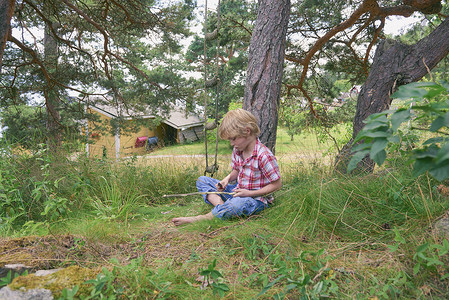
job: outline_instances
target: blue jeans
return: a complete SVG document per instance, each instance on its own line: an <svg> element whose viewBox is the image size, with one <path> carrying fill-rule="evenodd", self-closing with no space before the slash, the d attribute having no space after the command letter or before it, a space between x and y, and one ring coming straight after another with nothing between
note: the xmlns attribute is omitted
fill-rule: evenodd
<svg viewBox="0 0 449 300"><path fill-rule="evenodd" d="M224 202L224 204L220 204L216 206L212 209L212 214L216 217L223 220L240 217L246 217L257 213L263 210L269 206L263 202L250 197L233 197L232 195L222 194L218 196L220 196ZM197 181L196 185L199 192L213 192L217 191L215 186L220 180L205 176L201 176ZM224 191L230 193L236 186L236 184L232 185L228 184ZM211 204L207 199L207 193L202 196L206 203Z"/></svg>

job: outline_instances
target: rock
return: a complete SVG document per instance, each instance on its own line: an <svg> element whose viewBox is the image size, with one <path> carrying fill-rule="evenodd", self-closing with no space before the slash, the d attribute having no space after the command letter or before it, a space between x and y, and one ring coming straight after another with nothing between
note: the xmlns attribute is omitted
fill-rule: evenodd
<svg viewBox="0 0 449 300"><path fill-rule="evenodd" d="M44 276L52 274L60 270L62 270L60 267L59 269L43 270L39 270L34 273L35 276Z"/></svg>
<svg viewBox="0 0 449 300"><path fill-rule="evenodd" d="M89 287L82 284L88 280L94 279L101 270L97 269L94 270L73 265L66 268L46 270L39 270L34 273L15 277L9 285L0 289L0 300L4 300L29 299L35 300L60 299L63 289L72 289L77 286L77 296L87 296L89 292ZM19 264L18 269L22 268Z"/></svg>
<svg viewBox="0 0 449 300"><path fill-rule="evenodd" d="M51 291L44 289L31 289L26 291L20 290L12 290L8 287L7 286L1 289L0 290L0 300L50 300L54 299L52 294Z"/></svg>
<svg viewBox="0 0 449 300"><path fill-rule="evenodd" d="M444 217L435 222L432 232L438 236L444 238L449 238L449 217Z"/></svg>

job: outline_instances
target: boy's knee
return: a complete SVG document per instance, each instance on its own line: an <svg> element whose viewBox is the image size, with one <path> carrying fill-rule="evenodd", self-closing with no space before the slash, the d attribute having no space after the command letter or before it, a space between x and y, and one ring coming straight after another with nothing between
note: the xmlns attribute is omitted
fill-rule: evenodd
<svg viewBox="0 0 449 300"><path fill-rule="evenodd" d="M196 186L199 187L206 185L207 185L208 177L206 176L201 176L197 179L196 184Z"/></svg>

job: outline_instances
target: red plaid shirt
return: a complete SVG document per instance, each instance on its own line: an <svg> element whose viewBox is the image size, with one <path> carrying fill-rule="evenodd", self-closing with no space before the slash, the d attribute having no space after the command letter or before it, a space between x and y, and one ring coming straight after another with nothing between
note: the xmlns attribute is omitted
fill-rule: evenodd
<svg viewBox="0 0 449 300"><path fill-rule="evenodd" d="M250 190L255 190L260 189L272 182L273 182L281 178L276 158L268 148L257 139L252 155L246 159L244 159L242 153L234 148L232 155L231 166L234 170L238 171L237 186L238 188ZM270 203L274 200L272 195L267 195L254 198L265 203Z"/></svg>

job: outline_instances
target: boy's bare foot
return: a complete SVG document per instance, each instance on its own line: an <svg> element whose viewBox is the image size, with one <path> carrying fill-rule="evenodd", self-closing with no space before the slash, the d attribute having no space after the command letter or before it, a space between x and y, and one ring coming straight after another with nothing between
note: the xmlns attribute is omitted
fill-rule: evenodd
<svg viewBox="0 0 449 300"><path fill-rule="evenodd" d="M213 214L211 212L209 213L204 215L200 215L192 217L183 217L173 218L172 221L173 222L175 226L191 223L202 220L210 220L214 218Z"/></svg>
<svg viewBox="0 0 449 300"><path fill-rule="evenodd" d="M179 217L177 218L173 218L171 221L175 224L173 225L177 226L185 224L192 223L196 221L196 217Z"/></svg>

